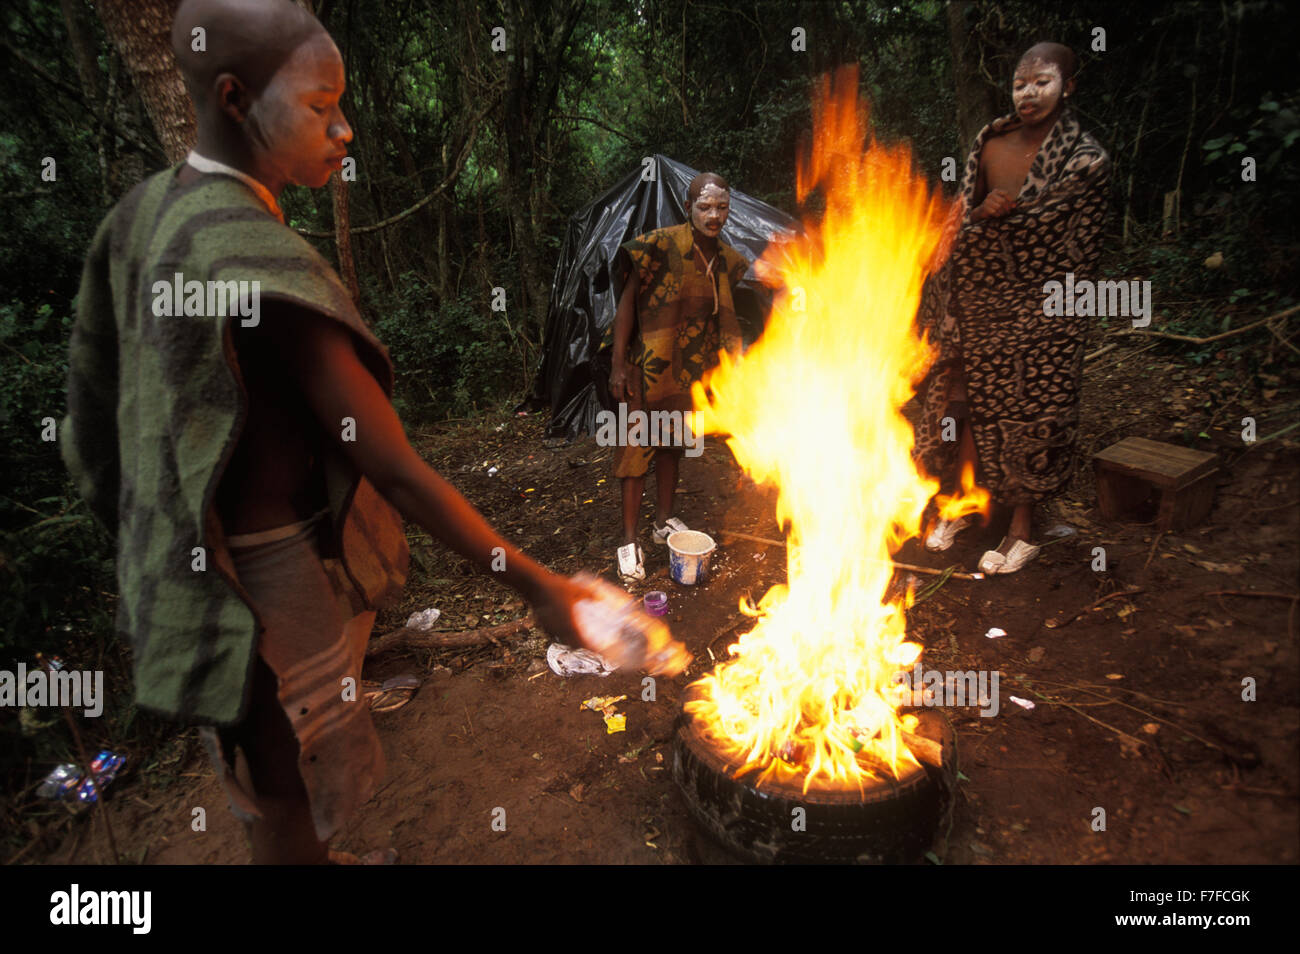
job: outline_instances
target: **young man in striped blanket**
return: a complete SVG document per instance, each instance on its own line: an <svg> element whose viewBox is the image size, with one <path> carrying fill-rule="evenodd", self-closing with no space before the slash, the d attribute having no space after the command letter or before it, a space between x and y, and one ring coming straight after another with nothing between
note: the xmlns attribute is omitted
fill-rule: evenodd
<svg viewBox="0 0 1300 954"><path fill-rule="evenodd" d="M580 643L573 608L590 591L543 568L498 535L468 502L414 452L390 403L392 369L387 352L368 330L335 272L313 248L284 224L277 197L287 184L321 187L341 164L353 133L339 108L345 77L339 51L318 21L289 0L184 0L176 14L172 45L197 111L199 141L185 162L151 177L118 203L99 228L86 261L70 355L69 414L62 431L64 458L96 515L116 534L120 593L119 630L133 646L137 705L174 720L202 725L236 813L247 823L255 863L319 863L329 859L328 840L373 791L384 761L358 682L374 611L401 591L408 560L400 513L527 597L540 624L563 643Z"/></svg>

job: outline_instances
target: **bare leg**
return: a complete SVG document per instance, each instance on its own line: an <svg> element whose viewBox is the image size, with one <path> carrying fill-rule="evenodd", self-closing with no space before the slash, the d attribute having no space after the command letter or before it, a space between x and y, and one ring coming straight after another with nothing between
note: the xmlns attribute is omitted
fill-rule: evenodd
<svg viewBox="0 0 1300 954"><path fill-rule="evenodd" d="M640 507L645 485L645 476L622 478L622 505L623 545L634 543L636 538Z"/></svg>
<svg viewBox="0 0 1300 954"><path fill-rule="evenodd" d="M978 459L969 418L960 422L960 430L956 477L960 488L960 476L969 465L973 473L978 473ZM956 402L967 402L968 400L963 378L959 370L950 386L949 395L949 401Z"/></svg>
<svg viewBox="0 0 1300 954"><path fill-rule="evenodd" d="M675 450L664 450L656 453L655 460L657 491L655 522L660 525L667 519L675 514L674 507L675 493L678 481L680 452Z"/></svg>
<svg viewBox="0 0 1300 954"><path fill-rule="evenodd" d="M1031 504L1023 504L1015 507L1007 536L1008 547L1016 540L1022 540L1029 543L1032 527L1032 518L1033 508Z"/></svg>
<svg viewBox="0 0 1300 954"><path fill-rule="evenodd" d="M276 677L259 658L255 666L253 695L247 732L241 743L243 758L239 767L247 774L244 784L253 794L263 817L246 826L252 850L252 862L259 865L292 864L325 864L328 858L328 844L317 838L306 790L298 770L298 744L291 725L275 697Z"/></svg>
<svg viewBox="0 0 1300 954"><path fill-rule="evenodd" d="M978 459L971 429L968 421L963 421L962 425L958 451L958 477L960 481L960 474L969 466L977 472Z"/></svg>

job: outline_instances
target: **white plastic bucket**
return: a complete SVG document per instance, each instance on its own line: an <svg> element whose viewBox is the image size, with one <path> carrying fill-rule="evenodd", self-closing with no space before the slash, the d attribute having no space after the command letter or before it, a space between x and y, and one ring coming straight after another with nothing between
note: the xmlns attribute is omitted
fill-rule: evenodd
<svg viewBox="0 0 1300 954"><path fill-rule="evenodd" d="M716 544L712 538L703 532L691 530L673 532L666 541L670 552L670 575L675 582L685 585L693 585L706 579L707 575L710 555L716 548Z"/></svg>

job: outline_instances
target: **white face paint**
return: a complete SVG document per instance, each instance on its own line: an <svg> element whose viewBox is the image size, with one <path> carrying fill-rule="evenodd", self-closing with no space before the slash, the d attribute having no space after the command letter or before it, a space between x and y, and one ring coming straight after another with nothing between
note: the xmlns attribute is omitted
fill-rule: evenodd
<svg viewBox="0 0 1300 954"><path fill-rule="evenodd" d="M1018 67L1013 80L1012 95L1017 114L1025 122L1035 122L1049 115L1060 101L1063 90L1063 81L1060 68L1055 62L1039 58L1023 61Z"/></svg>
<svg viewBox="0 0 1300 954"><path fill-rule="evenodd" d="M717 238L729 215L729 192L711 183L703 186L702 190L690 209L691 222L696 231L705 236Z"/></svg>

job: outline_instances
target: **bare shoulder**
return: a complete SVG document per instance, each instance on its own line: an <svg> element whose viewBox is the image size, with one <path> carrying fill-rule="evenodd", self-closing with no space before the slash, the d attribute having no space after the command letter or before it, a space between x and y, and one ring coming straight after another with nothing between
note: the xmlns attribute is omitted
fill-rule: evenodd
<svg viewBox="0 0 1300 954"><path fill-rule="evenodd" d="M1015 152L1015 147L1006 132L1001 132L993 135L985 142L981 155L981 164L996 163L1003 161Z"/></svg>

